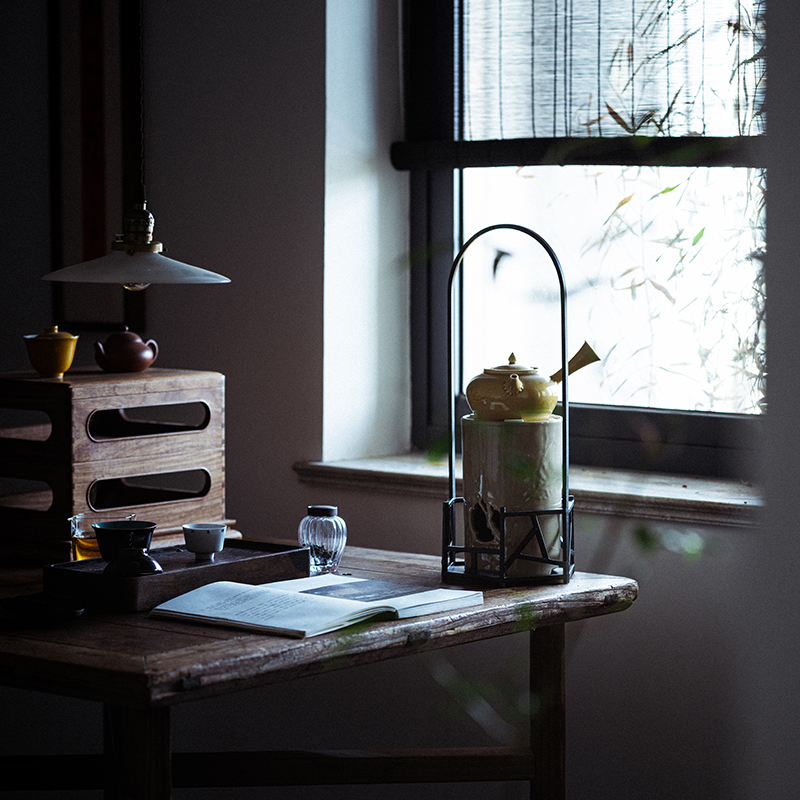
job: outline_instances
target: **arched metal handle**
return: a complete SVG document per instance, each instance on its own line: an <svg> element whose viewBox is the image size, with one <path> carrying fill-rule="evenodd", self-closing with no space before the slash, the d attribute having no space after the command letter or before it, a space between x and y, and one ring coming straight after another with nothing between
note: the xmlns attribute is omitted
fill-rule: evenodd
<svg viewBox="0 0 800 800"><path fill-rule="evenodd" d="M453 263L448 280L448 386L450 409L450 434L449 477L450 499L455 498L456 414L456 397L454 367L454 349L456 339L454 329L454 299L453 290L455 278L462 263L467 250L477 239L491 231L503 229L514 230L525 234L537 241L548 254L556 271L559 283L561 307L561 356L563 429L562 434L563 475L562 496L562 508L565 526L569 500L569 421L566 290L563 272L557 256L552 248L544 238L529 228L515 224L508 223L488 226L474 234L461 248Z"/></svg>

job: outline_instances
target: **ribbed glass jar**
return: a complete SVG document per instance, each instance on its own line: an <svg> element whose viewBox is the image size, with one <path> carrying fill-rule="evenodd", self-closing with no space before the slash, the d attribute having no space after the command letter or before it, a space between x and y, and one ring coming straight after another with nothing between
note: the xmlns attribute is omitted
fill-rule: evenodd
<svg viewBox="0 0 800 800"><path fill-rule="evenodd" d="M312 575L333 572L337 568L345 547L347 534L345 521L338 515L338 506L316 505L308 507L307 515L301 520L298 530L299 544L310 547L310 570Z"/></svg>

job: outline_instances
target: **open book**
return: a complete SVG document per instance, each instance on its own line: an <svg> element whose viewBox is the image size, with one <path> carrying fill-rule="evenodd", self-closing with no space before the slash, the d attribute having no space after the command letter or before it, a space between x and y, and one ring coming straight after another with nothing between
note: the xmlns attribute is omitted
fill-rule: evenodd
<svg viewBox="0 0 800 800"><path fill-rule="evenodd" d="M310 577L259 585L252 585L223 581L208 584L159 605L150 612L154 615L227 625L269 633L301 638L323 634L374 617L384 615L388 618L405 618L483 604L483 594L479 591L412 586L331 574L324 574Z"/></svg>

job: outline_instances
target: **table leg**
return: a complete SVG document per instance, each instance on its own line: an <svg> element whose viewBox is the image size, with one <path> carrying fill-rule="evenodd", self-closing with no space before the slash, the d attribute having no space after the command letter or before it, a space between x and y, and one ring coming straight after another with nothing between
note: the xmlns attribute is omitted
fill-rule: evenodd
<svg viewBox="0 0 800 800"><path fill-rule="evenodd" d="M531 747L535 768L535 776L531 783L531 797L540 800L565 800L566 794L565 775L565 749L566 739L564 654L565 634L564 624L543 626L530 632L530 685L532 714L531 719Z"/></svg>
<svg viewBox="0 0 800 800"><path fill-rule="evenodd" d="M109 779L105 793L106 800L168 800L171 796L171 755L170 708L132 708L105 704L104 709L104 745Z"/></svg>

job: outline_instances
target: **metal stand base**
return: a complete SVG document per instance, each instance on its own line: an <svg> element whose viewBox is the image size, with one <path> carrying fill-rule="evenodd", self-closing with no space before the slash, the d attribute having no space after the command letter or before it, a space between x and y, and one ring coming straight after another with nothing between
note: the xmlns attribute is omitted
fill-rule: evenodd
<svg viewBox="0 0 800 800"><path fill-rule="evenodd" d="M570 495L566 508L512 511L502 508L499 513L500 533L498 544L489 546L470 546L456 543L456 504L464 504L464 498L454 497L444 503L443 520L442 581L448 583L459 583L475 585L484 585L494 588L560 583L567 584L574 571L574 500ZM561 537L561 559L550 557L545 543L538 517L557 515L562 516ZM506 520L513 517L529 517L531 522L530 532L509 552L506 541ZM551 570L544 575L509 575L513 565L519 562L532 562L551 566ZM479 567L480 556L492 556L498 565L496 571ZM530 554L531 547L537 555Z"/></svg>

